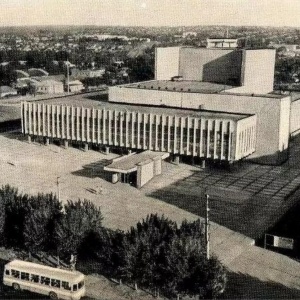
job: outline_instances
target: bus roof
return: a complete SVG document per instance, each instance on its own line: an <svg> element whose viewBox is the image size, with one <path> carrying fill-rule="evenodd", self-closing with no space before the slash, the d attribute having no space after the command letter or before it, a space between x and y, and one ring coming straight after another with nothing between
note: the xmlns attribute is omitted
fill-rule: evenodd
<svg viewBox="0 0 300 300"><path fill-rule="evenodd" d="M55 279L71 282L77 282L84 279L84 274L78 271L72 271L56 268L51 267L44 265L25 261L19 260L14 260L6 264L6 267L20 271L43 276Z"/></svg>

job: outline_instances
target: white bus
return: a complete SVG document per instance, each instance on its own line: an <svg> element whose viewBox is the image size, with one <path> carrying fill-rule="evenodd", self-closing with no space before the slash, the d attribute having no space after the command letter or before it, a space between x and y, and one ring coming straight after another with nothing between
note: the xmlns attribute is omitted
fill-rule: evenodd
<svg viewBox="0 0 300 300"><path fill-rule="evenodd" d="M5 265L3 280L4 285L11 286L16 290L27 290L31 292L37 293L50 296L51 299L59 299L78 300L85 295L84 274L77 271L72 271L55 268L39 264L18 260L13 260Z"/></svg>

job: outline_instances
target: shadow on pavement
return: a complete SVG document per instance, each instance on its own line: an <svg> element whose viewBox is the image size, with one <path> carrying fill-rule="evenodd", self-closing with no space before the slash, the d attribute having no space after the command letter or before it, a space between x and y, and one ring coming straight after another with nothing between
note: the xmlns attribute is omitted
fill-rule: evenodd
<svg viewBox="0 0 300 300"><path fill-rule="evenodd" d="M287 288L286 286L270 281L266 282L250 276L239 273L228 272L228 278L227 287L224 293L220 298L225 299L300 299L300 290Z"/></svg>

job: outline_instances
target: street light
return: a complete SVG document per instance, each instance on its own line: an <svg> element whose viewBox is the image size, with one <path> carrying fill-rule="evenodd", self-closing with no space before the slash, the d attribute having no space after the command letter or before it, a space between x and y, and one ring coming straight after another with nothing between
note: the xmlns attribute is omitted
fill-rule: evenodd
<svg viewBox="0 0 300 300"><path fill-rule="evenodd" d="M59 181L60 177L58 175L57 180L57 193L58 201L60 201L60 189L59 184L60 182Z"/></svg>
<svg viewBox="0 0 300 300"><path fill-rule="evenodd" d="M209 196L206 192L205 196L206 200L206 209L205 226L205 234L206 252L207 258L209 261L210 257L210 248L209 231L209 200Z"/></svg>

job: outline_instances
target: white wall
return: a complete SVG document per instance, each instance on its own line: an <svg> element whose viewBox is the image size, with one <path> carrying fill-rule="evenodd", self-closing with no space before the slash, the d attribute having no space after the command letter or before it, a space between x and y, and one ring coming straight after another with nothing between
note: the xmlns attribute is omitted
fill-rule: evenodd
<svg viewBox="0 0 300 300"><path fill-rule="evenodd" d="M299 133L300 129L300 99L296 101L293 101L291 104L290 122L290 131L291 135L295 135Z"/></svg>
<svg viewBox="0 0 300 300"><path fill-rule="evenodd" d="M155 78L158 80L169 80L174 76L178 76L179 74L179 58L180 48L182 47L168 47L164 48L156 48L155 55Z"/></svg>
<svg viewBox="0 0 300 300"><path fill-rule="evenodd" d="M290 97L280 98L270 98L262 96L238 95L226 93L217 94L184 93L169 91L164 91L140 89L115 87L110 90L109 101L132 103L139 104L146 104L158 106L163 105L177 107L199 109L200 104L204 110L220 111L236 113L248 113L257 115L257 124L256 151L249 157L254 158L268 156L267 161L271 163L276 159L276 153L282 150L282 144L287 142L289 137L289 132L283 122L288 122L288 113L290 102Z"/></svg>
<svg viewBox="0 0 300 300"><path fill-rule="evenodd" d="M154 177L154 161L152 160L150 160L142 164L138 164L137 167L137 187L139 188L146 184L149 181Z"/></svg>
<svg viewBox="0 0 300 300"><path fill-rule="evenodd" d="M275 49L261 49L259 50L243 50L243 61L241 78L241 82L242 86L232 89L231 91L236 93L265 94L269 93L273 91L274 74L275 58Z"/></svg>
<svg viewBox="0 0 300 300"><path fill-rule="evenodd" d="M182 48L180 52L179 75L183 77L184 80L191 80L222 83L225 84L240 84L240 79L242 60L242 52L228 49L217 49L195 48Z"/></svg>

